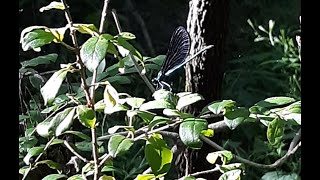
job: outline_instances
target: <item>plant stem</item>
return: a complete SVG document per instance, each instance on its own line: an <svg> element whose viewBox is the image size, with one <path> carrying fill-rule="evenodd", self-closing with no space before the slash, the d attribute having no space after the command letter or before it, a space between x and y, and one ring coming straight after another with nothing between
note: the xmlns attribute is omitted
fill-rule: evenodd
<svg viewBox="0 0 320 180"><path fill-rule="evenodd" d="M267 164L269 165L257 163L243 158L239 156L233 154L233 158L236 160L237 160L242 163L244 163L251 166L259 168L270 169L276 168L280 166L292 155L298 150L301 145L301 140L295 147L290 150L282 157L276 161L272 164ZM204 135L200 135L200 139L202 140L214 148L221 151L226 150L208 138L203 136Z"/></svg>
<svg viewBox="0 0 320 180"><path fill-rule="evenodd" d="M72 39L75 49L76 56L77 62L79 65L80 72L81 78L81 83L82 87L84 90L87 102L87 105L90 109L91 107L94 111L94 102L93 98L95 97L90 98L89 89L89 88L86 82L85 73L85 67L81 59L80 54L80 49L78 44L76 35L75 30L73 27L73 23L71 15L69 10L69 6L67 5L66 0L61 0L65 8L65 15L69 25L70 29L70 35ZM98 180L100 172L100 168L98 167L99 163L98 150L96 132L96 127L92 128L91 127L92 141L93 154L94 164L94 180Z"/></svg>
<svg viewBox="0 0 320 180"><path fill-rule="evenodd" d="M129 56L130 58L134 64L134 66L136 70L139 74L140 76L144 81L152 93L156 92L154 87L147 77L142 73L142 69L141 68L136 61L134 57L131 53L130 51ZM122 32L120 24L117 17L116 11L113 8L112 13L112 14L114 18L119 34L120 33Z"/></svg>
<svg viewBox="0 0 320 180"><path fill-rule="evenodd" d="M89 163L89 161L85 158L83 157L74 150L66 140L65 139L64 144L70 151L72 153L76 156L83 161L87 163Z"/></svg>

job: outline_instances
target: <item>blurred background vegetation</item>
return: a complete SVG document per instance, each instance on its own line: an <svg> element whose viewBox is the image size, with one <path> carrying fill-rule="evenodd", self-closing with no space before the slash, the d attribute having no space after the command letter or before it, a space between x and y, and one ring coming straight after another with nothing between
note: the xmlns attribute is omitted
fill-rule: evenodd
<svg viewBox="0 0 320 180"><path fill-rule="evenodd" d="M223 99L231 99L237 101L238 105L249 106L265 98L273 96L289 96L300 100L300 63L296 39L296 35L300 35L300 1L296 0L230 0L229 28L225 50L227 62L223 88ZM115 9L118 14L123 31L132 32L137 38L131 42L144 56L151 57L159 55L165 55L172 32L179 25L185 26L189 8L189 1L185 0L110 0L108 9ZM51 0L19 0L19 34L25 27L36 25L42 25L50 27L64 27L66 23L63 12L58 14L58 10L39 12L40 8L49 4ZM249 131L243 131L240 126L233 134L233 141L225 141L225 147L235 151L243 157L250 157L258 161L261 160L260 156L266 156L268 161L272 162L281 155L268 154L272 157L268 158L265 152L269 151L264 142L255 137L265 133L261 129L254 127ZM75 23L94 23L98 28L103 1L83 0L68 0L72 16ZM62 46L55 44L49 44L40 52L29 51L23 52L20 45L19 57L20 62L51 53L58 53L58 60L53 64L36 66L35 68L39 73L59 68L59 64L75 61L73 56ZM149 92L146 88L136 88L145 86L143 82L136 80L135 86L121 85L115 85L119 92L126 92L134 96L146 97ZM109 10L107 23L106 32L115 35L117 30ZM25 81L24 84L30 88L31 93L25 95L28 103L33 97L35 101L40 97L34 94L39 91ZM300 164L289 163L283 168L300 173ZM251 179L260 179L263 170L254 172L249 170ZM256 143L239 148L239 142L249 138L251 143L253 139ZM90 36L84 35L79 35L80 45ZM251 154L257 146L265 149ZM269 28L270 20L275 24L270 32ZM116 62L109 61L107 67ZM150 72L150 76L155 76L156 72ZM132 76L133 79L140 79L136 76ZM146 32L150 35L146 39ZM250 18L251 25L247 23ZM70 41L68 35L66 41Z"/></svg>

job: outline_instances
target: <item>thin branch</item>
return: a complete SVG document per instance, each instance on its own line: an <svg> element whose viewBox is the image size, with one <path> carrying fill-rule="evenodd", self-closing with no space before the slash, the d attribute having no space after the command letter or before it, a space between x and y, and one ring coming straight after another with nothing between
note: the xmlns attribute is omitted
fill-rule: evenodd
<svg viewBox="0 0 320 180"><path fill-rule="evenodd" d="M99 167L100 169L103 164L104 166L104 163L108 160L112 159L112 156L109 154L107 154L103 159L103 161L102 159L99 165Z"/></svg>
<svg viewBox="0 0 320 180"><path fill-rule="evenodd" d="M207 170L194 173L193 173L188 176L199 176L199 175L212 173L220 170L218 169L220 168L215 167L214 169Z"/></svg>
<svg viewBox="0 0 320 180"><path fill-rule="evenodd" d="M104 29L105 19L106 21L107 9L109 0L104 0L104 4L101 16L99 31L101 33L102 33Z"/></svg>
<svg viewBox="0 0 320 180"><path fill-rule="evenodd" d="M30 169L27 171L22 179L23 180L26 178L30 171L33 166L38 162L41 157L46 151L48 149L55 138L56 137L52 137L51 139L46 145L43 151L44 152L41 152L35 160L30 166Z"/></svg>
<svg viewBox="0 0 320 180"><path fill-rule="evenodd" d="M93 98L94 97L90 98L89 88L86 82L85 73L84 69L85 67L81 59L80 54L80 49L78 44L75 30L73 27L73 23L71 15L69 10L69 6L67 5L66 0L61 0L65 8L65 16L68 22L68 24L70 28L70 35L72 39L75 49L76 56L77 62L79 65L80 72L81 78L81 85L84 90L88 107L93 109L94 111L94 105ZM96 131L95 127L91 128L92 140L93 155L94 163L94 180L98 180L100 172L99 165L98 167L99 162L98 155L98 148L96 136Z"/></svg>
<svg viewBox="0 0 320 180"><path fill-rule="evenodd" d="M60 45L61 44L67 48L68 49L74 52L77 50L73 47L67 44L62 41L60 41Z"/></svg>
<svg viewBox="0 0 320 180"><path fill-rule="evenodd" d="M132 52L129 52L129 56L134 64L134 66L137 72L138 72L140 76L146 84L152 93L155 92L155 88L154 87L147 77L142 72L142 68L139 66L134 57L131 53ZM113 8L112 13L113 17L115 21L119 34L122 32L121 27L119 21L117 17L116 11Z"/></svg>
<svg viewBox="0 0 320 180"><path fill-rule="evenodd" d="M301 141L290 151L288 150L286 154L281 158L276 161L272 164L266 165L267 164L262 164L251 161L250 161L239 156L233 154L234 159L242 163L247 164L254 167L270 169L276 168L280 166L292 155L298 150L301 145ZM208 138L201 135L200 134L200 139L202 140L211 146L218 150L225 150L225 149L218 145L214 142L212 141Z"/></svg>
<svg viewBox="0 0 320 180"><path fill-rule="evenodd" d="M134 141L140 140L141 139L145 137L150 134L157 132L159 132L166 129L170 128L176 125L177 124L181 123L182 121L183 120L179 120L171 124L166 125L156 129L149 131L148 131L145 133L135 138L134 137Z"/></svg>
<svg viewBox="0 0 320 180"><path fill-rule="evenodd" d="M298 131L293 139L290 144L288 151L290 151L294 148L301 138L301 129L298 130L300 131Z"/></svg>
<svg viewBox="0 0 320 180"><path fill-rule="evenodd" d="M220 121L219 121L208 125L208 128L212 129L217 132L220 131L225 130L223 129L228 129L228 127L224 120Z"/></svg>
<svg viewBox="0 0 320 180"><path fill-rule="evenodd" d="M90 161L83 157L74 150L69 143L65 140L64 139L64 144L71 152L72 153L76 156L83 161L87 163L91 162Z"/></svg>

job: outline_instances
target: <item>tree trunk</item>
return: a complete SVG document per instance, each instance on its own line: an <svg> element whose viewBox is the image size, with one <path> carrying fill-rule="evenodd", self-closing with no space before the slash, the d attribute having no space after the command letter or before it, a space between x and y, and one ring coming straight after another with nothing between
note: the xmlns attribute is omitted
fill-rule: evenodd
<svg viewBox="0 0 320 180"><path fill-rule="evenodd" d="M187 111L195 115L199 114L204 106L215 100L219 100L221 97L221 89L224 72L225 60L224 50L227 31L229 8L229 0L190 0L190 7L187 22L187 29L190 34L191 42L190 54L194 54L207 45L214 45L214 47L203 53L194 59L191 63L186 66L186 81L185 90L191 92L196 92L202 95L205 100L188 107ZM188 150L189 164L188 172L192 173L214 168L214 165L207 163L206 158L207 154L215 150L205 144L204 144L201 150L197 151L192 151ZM202 178L211 179L218 179L217 174L209 174L201 176ZM215 138L212 140L216 140L219 135L215 134ZM207 123L212 123L209 119Z"/></svg>

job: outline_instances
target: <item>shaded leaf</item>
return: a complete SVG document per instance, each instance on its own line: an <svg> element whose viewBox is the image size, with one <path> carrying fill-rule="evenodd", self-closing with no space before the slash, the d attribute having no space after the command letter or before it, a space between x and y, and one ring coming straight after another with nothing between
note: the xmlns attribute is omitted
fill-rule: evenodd
<svg viewBox="0 0 320 180"><path fill-rule="evenodd" d="M151 129L156 126L161 124L165 124L172 121L171 119L165 117L159 116L154 116L152 120L149 124L148 126L150 130Z"/></svg>
<svg viewBox="0 0 320 180"><path fill-rule="evenodd" d="M236 107L235 109L231 109L231 110L227 108L225 111L224 120L228 127L232 130L233 130L239 125L243 122L244 122L245 119L249 118L250 113L249 112L247 109L240 107Z"/></svg>
<svg viewBox="0 0 320 180"><path fill-rule="evenodd" d="M77 136L87 141L91 142L91 138L85 134L81 132L77 131L72 131L71 130L63 132L63 134L72 134Z"/></svg>
<svg viewBox="0 0 320 180"><path fill-rule="evenodd" d="M147 124L149 124L155 116L156 114L146 111L136 111L138 116Z"/></svg>
<svg viewBox="0 0 320 180"><path fill-rule="evenodd" d="M38 162L34 165L36 166L40 164L46 164L49 168L59 170L63 169L62 168L62 166L60 164L55 162L51 160L43 160Z"/></svg>
<svg viewBox="0 0 320 180"><path fill-rule="evenodd" d="M298 174L294 173L286 173L282 171L271 171L273 172L268 172L261 177L261 180L276 180L274 179L281 180L299 180L301 179Z"/></svg>
<svg viewBox="0 0 320 180"><path fill-rule="evenodd" d="M78 149L81 151L88 152L92 152L92 146L91 142L86 141L82 141L80 142L76 142L75 145L77 148Z"/></svg>
<svg viewBox="0 0 320 180"><path fill-rule="evenodd" d="M24 67L32 67L43 64L50 64L54 62L56 62L58 55L55 53L51 53L53 54L48 54L43 56L39 56L35 58L25 61L21 62L21 65Z"/></svg>
<svg viewBox="0 0 320 180"><path fill-rule="evenodd" d="M34 147L30 149L29 150L27 154L24 158L23 160L27 166L28 165L31 163L29 161L31 157L36 156L37 156L41 153L43 152L44 148L45 147Z"/></svg>

